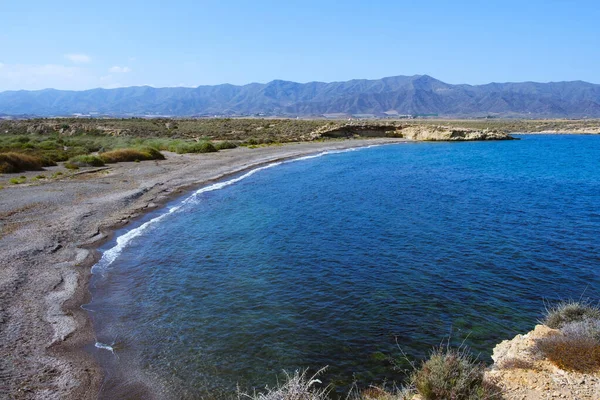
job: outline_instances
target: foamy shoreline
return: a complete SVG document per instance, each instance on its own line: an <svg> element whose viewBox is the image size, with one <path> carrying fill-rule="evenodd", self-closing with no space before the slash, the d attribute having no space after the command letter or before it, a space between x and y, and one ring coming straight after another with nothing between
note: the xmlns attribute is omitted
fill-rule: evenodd
<svg viewBox="0 0 600 400"><path fill-rule="evenodd" d="M0 395L35 398L86 399L96 398L102 381L101 369L83 346L94 345L94 332L87 314L80 306L89 301L88 285L92 266L100 259L96 248L107 240L115 229L189 190L270 164L323 152L407 141L400 139L370 139L291 144L253 149L241 148L211 154L193 155L168 154L166 161L118 164L108 169L97 169L58 180L30 185L7 187L0 191L0 213L2 224L0 263L0 319L1 323L0 338Z"/></svg>

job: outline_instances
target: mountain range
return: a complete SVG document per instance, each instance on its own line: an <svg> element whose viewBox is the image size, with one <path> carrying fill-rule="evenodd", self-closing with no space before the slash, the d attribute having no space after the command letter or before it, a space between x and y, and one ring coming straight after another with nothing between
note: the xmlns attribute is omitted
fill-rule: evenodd
<svg viewBox="0 0 600 400"><path fill-rule="evenodd" d="M451 117L563 117L567 118L600 117L600 85L580 81L541 83L532 82L512 83L493 83L482 85L448 84L426 75L388 77L375 80L364 79L327 83L317 82L303 83L275 80L265 84L253 83L241 86L226 84L212 86L160 88L146 86L78 91L49 89L34 91L0 91L0 115L68 116L73 114L123 116L163 115L167 116L248 115L283 116L321 116L325 114L348 114L399 115L432 114Z"/></svg>

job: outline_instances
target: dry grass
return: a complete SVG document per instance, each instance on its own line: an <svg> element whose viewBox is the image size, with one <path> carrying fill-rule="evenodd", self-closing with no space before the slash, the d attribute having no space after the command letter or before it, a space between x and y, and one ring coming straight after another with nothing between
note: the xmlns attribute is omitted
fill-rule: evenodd
<svg viewBox="0 0 600 400"><path fill-rule="evenodd" d="M24 154L12 152L7 153L0 153L0 173L14 173L26 171L38 171L43 169L44 162L40 159L36 157Z"/></svg>
<svg viewBox="0 0 600 400"><path fill-rule="evenodd" d="M165 157L157 150L153 148L148 147L146 148L134 148L118 149L110 151L100 154L100 158L106 163L111 163L135 161L152 160L161 160Z"/></svg>
<svg viewBox="0 0 600 400"><path fill-rule="evenodd" d="M500 369L509 370L519 369L526 370L536 370L537 368L534 363L529 361L518 358L512 358L501 361L498 366Z"/></svg>
<svg viewBox="0 0 600 400"><path fill-rule="evenodd" d="M286 372L286 381L275 388L266 387L264 393L256 393L250 394L242 393L238 393L238 399L245 398L255 400L324 400L328 399L329 388L316 388L322 382L316 377L325 369L322 369L309 378L307 375L307 369L302 372L296 371L291 375Z"/></svg>
<svg viewBox="0 0 600 400"><path fill-rule="evenodd" d="M560 368L564 370L578 371L583 373L596 371L600 369L600 343L596 340L590 337L582 336L573 336L558 335L546 338L536 341L536 348L551 362Z"/></svg>
<svg viewBox="0 0 600 400"><path fill-rule="evenodd" d="M410 400L414 398L414 393L411 389L407 388L403 388L401 389L397 388L389 389L385 387L375 386L371 386L361 391L356 395L350 395L348 400Z"/></svg>
<svg viewBox="0 0 600 400"><path fill-rule="evenodd" d="M600 308L588 301L575 301L571 300L561 302L552 307L547 307L544 323L551 328L560 330L560 334L541 339L536 342L536 349L551 362L562 369L583 372L591 372L600 370Z"/></svg>
<svg viewBox="0 0 600 400"><path fill-rule="evenodd" d="M600 320L600 308L596 305L594 305L588 301L582 301L566 300L568 301L563 301L553 306L547 306L545 318L542 322L549 327L553 329L560 329L567 325L577 321L590 320Z"/></svg>

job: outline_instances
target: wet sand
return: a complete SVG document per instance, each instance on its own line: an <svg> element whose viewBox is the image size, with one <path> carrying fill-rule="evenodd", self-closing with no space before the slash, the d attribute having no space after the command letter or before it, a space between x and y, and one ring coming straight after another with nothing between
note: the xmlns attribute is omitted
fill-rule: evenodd
<svg viewBox="0 0 600 400"><path fill-rule="evenodd" d="M166 160L114 164L106 167L83 170L54 179L47 179L20 185L7 185L10 175L1 176L0 210L0 398L39 399L92 399L97 397L102 380L102 372L91 355L84 351L84 346L94 342L94 332L86 312L81 308L90 298L88 287L91 266L98 260L97 247L108 239L113 230L174 198L200 186L266 163L329 150L406 141L401 139L371 139L292 144L257 148L237 148L216 153L179 155L166 152ZM24 173L30 182L39 172Z"/></svg>

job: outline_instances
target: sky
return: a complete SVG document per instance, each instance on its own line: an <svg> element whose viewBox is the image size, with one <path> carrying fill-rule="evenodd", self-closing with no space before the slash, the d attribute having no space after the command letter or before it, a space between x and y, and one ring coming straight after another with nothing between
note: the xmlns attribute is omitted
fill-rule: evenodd
<svg viewBox="0 0 600 400"><path fill-rule="evenodd" d="M321 81L328 82L355 79L376 79L388 76L427 74L448 83L482 84L491 82L552 81L582 80L600 84L600 7L595 0L445 1L353 0L206 1L107 0L101 1L0 0L0 90L35 90L49 88L76 90L147 85L159 87L212 85L226 83L238 85L280 79L298 82Z"/></svg>

